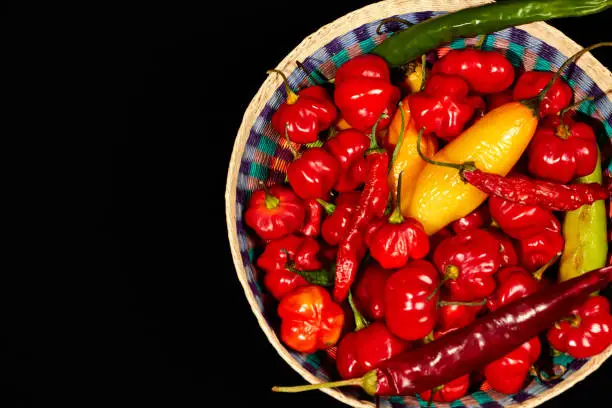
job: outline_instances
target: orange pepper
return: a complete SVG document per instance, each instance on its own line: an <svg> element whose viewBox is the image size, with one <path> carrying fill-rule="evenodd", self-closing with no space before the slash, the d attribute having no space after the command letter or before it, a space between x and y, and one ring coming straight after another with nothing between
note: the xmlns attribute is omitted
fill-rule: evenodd
<svg viewBox="0 0 612 408"><path fill-rule="evenodd" d="M539 119L529 107L519 102L510 102L491 111L434 155L432 159L442 162L461 163L474 160L476 167L487 172L505 176L518 161L534 135ZM487 195L475 187L464 182L456 169L435 165L427 163L419 175L410 205L402 215L414 218L421 222L428 234L432 235L450 223L472 212L486 200Z"/></svg>
<svg viewBox="0 0 612 408"><path fill-rule="evenodd" d="M336 126L337 130L344 130L352 128L352 126L341 116L339 116L335 123L335 128Z"/></svg>

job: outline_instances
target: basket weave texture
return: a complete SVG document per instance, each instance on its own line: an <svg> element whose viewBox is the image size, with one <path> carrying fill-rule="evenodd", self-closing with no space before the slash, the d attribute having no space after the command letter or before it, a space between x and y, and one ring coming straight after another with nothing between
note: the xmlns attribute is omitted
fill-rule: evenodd
<svg viewBox="0 0 612 408"><path fill-rule="evenodd" d="M338 378L333 363L324 352L307 355L294 352L286 348L279 340L275 301L264 291L259 270L254 265L260 245L244 225L243 216L251 192L259 188L260 179L270 185L284 182L286 169L293 157L284 138L271 127L271 116L287 96L279 77L268 77L246 111L238 134L229 168L226 195L228 233L238 277L243 286L245 294L262 329L281 357L308 381L314 383ZM383 34L377 36L376 29L381 19L391 16L399 16L414 24L449 11L484 3L483 1L457 1L433 2L396 0L377 3L348 14L309 36L276 67L285 72L291 87L296 90L311 85L304 72L296 67L295 61L300 60L309 71L317 69L329 78L333 78L338 67L351 58L370 51L401 25L394 23L387 24ZM500 31L487 36L483 49L502 51L518 70L555 70L581 47L554 28L544 23L534 23ZM566 366L569 371L560 379L549 383L533 379L522 391L514 395L507 395L492 391L477 391L451 404L435 403L436 407L480 407L493 408L505 406L533 407L569 388L595 370L612 354L612 346L607 351L590 359L573 359L565 355L554 358L555 362ZM601 122L600 138L602 151L609 153L612 139L612 102L605 92L612 90L612 74L591 55L587 54L565 70L564 77L573 89L576 101L590 94L596 100L581 104L579 111ZM373 400L358 389L325 389L326 393L347 404L356 407L374 407ZM424 407L427 403L415 397L393 397L380 400L380 407ZM456 40L438 50L441 56L450 49L462 48L475 44L475 38ZM604 167L610 167L609 158L604 161Z"/></svg>

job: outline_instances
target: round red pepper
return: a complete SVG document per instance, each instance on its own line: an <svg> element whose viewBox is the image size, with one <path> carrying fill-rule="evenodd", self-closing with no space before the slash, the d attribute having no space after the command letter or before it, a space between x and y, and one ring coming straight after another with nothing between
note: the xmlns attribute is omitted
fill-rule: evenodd
<svg viewBox="0 0 612 408"><path fill-rule="evenodd" d="M458 219L451 223L451 227L453 231L457 234L463 232L482 228L490 225L491 221L491 218L488 207L487 205L482 205L466 216Z"/></svg>
<svg viewBox="0 0 612 408"><path fill-rule="evenodd" d="M541 350L541 345L538 338L534 337L533 339L514 350L505 356L485 366L484 373L486 379L493 390L507 394L515 394L521 390L530 371L532 365L539 357Z"/></svg>
<svg viewBox="0 0 612 408"><path fill-rule="evenodd" d="M497 240L499 244L499 249L501 260L501 267L508 266L513 266L518 265L518 258L513 241L505 234L498 228L493 227L489 227L484 229L494 236Z"/></svg>
<svg viewBox="0 0 612 408"><path fill-rule="evenodd" d="M484 302L472 305L455 304L448 296L442 295L441 300L442 301L437 310L437 323L436 327L440 332L447 333L452 330L463 327L474 321L479 313L484 309Z"/></svg>
<svg viewBox="0 0 612 408"><path fill-rule="evenodd" d="M431 236L430 237L430 253L434 253L436 249L439 245L442 242L447 238L454 236L454 234L450 228L449 227L445 227L440 230Z"/></svg>
<svg viewBox="0 0 612 408"><path fill-rule="evenodd" d="M527 238L546 230L558 232L562 229L559 221L551 211L535 205L526 205L512 202L496 196L491 196L488 201L489 209L494 220L503 231L510 236L517 239Z"/></svg>
<svg viewBox="0 0 612 408"><path fill-rule="evenodd" d="M488 232L484 230L473 230L448 238L439 244L433 255L433 262L442 274L444 284L448 289L452 300L469 301L483 298L490 295L495 289L496 285L493 275L500 268L501 260L499 242Z"/></svg>
<svg viewBox="0 0 612 408"><path fill-rule="evenodd" d="M331 297L325 289L316 285L309 285L296 289L281 300L278 307L278 314L282 320L281 324L280 335L282 341L293 350L303 353L312 353L318 350L323 350L338 343L343 327L345 314L341 307L332 301Z"/></svg>
<svg viewBox="0 0 612 408"><path fill-rule="evenodd" d="M548 83L554 76L554 72L528 71L520 75L513 89L513 98L515 101L529 99L537 96L539 92L543 90ZM570 104L573 96L572 90L561 78L557 78L540 103L540 117L555 115Z"/></svg>
<svg viewBox="0 0 612 408"><path fill-rule="evenodd" d="M385 322L390 331L397 336L405 340L418 340L428 335L434 328L436 321L436 312L439 294L436 290L439 282L439 276L434 266L426 260L417 260L410 263L405 267L394 273L388 278L385 288Z"/></svg>
<svg viewBox="0 0 612 408"><path fill-rule="evenodd" d="M385 318L384 307L385 302L384 295L385 287L387 280L393 272L384 269L376 263L371 263L365 267L364 271L357 279L355 283L355 302L359 308L367 318L374 320L381 320Z"/></svg>
<svg viewBox="0 0 612 408"><path fill-rule="evenodd" d="M291 189L280 185L275 185L267 190L265 189L254 191L249 201L247 209L245 213L245 223L254 230L257 235L266 240L276 239L299 230L303 225L305 216L305 212L302 201L297 197Z"/></svg>
<svg viewBox="0 0 612 408"><path fill-rule="evenodd" d="M561 233L548 230L544 230L532 236L518 240L517 252L520 264L529 271L534 271L547 263L563 250L564 246L564 239Z"/></svg>
<svg viewBox="0 0 612 408"><path fill-rule="evenodd" d="M348 192L339 194L335 205L319 200L328 215L322 223L321 230L321 234L326 243L336 247L340 242L345 234L350 220L359 200L360 196L360 192Z"/></svg>
<svg viewBox="0 0 612 408"><path fill-rule="evenodd" d="M346 122L353 128L366 132L370 131L383 113L389 116L378 123L379 131L387 128L393 115L400 97L400 92L398 88L391 84L388 65L383 58L370 54L365 54L353 58L341 65L336 74L334 100Z"/></svg>
<svg viewBox="0 0 612 408"><path fill-rule="evenodd" d="M514 68L505 56L495 51L485 51L467 48L459 50L452 50L434 64L432 68L433 73L441 73L457 75L463 78L468 84L471 90L478 93L485 94L500 92L508 88L514 81Z"/></svg>
<svg viewBox="0 0 612 408"><path fill-rule="evenodd" d="M267 73L275 72L282 76L287 95L287 100L281 104L272 117L272 127L283 136L286 132L289 138L292 142L302 144L315 142L318 138L318 134L328 128L335 120L337 116L337 110L326 90L320 86L312 86L304 89L297 93L291 90L285 76L281 71L276 70L272 70Z"/></svg>
<svg viewBox="0 0 612 408"><path fill-rule="evenodd" d="M531 142L527 151L528 155L528 168L530 173L539 178L555 182L567 183L576 178L591 174L595 168L599 155L597 142L593 129L585 123L575 121L568 117L551 116L543 119Z"/></svg>
<svg viewBox="0 0 612 408"><path fill-rule="evenodd" d="M336 184L340 174L340 166L338 162L332 155L322 148L317 147L306 150L290 164L287 170L287 179L296 194L303 199L309 199L324 198Z"/></svg>
<svg viewBox="0 0 612 408"><path fill-rule="evenodd" d="M424 91L419 92L410 96L409 101L410 111L418 129L424 128L424 132L433 133L440 138L450 140L459 135L474 113L473 101L466 100L469 89L467 83L460 77L455 75L435 74L427 80Z"/></svg>
<svg viewBox="0 0 612 408"><path fill-rule="evenodd" d="M340 165L340 175L334 189L339 192L346 192L354 190L364 183L365 179L363 170L365 161L364 154L370 145L370 138L362 132L355 129L347 129L339 132L332 138L324 143L324 148L334 156ZM360 166L354 175L353 167L354 165Z"/></svg>
<svg viewBox="0 0 612 408"><path fill-rule="evenodd" d="M575 358L587 358L599 354L612 344L612 317L610 314L610 303L604 296L592 296L584 303L573 310L569 319L560 321L548 331L547 338L553 348L561 352L565 352Z"/></svg>

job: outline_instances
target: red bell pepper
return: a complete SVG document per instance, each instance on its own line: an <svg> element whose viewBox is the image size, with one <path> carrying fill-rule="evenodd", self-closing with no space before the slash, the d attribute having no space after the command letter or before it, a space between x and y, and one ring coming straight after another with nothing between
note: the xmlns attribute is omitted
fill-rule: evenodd
<svg viewBox="0 0 612 408"><path fill-rule="evenodd" d="M332 155L322 148L318 147L306 149L299 157L294 150L294 160L287 169L287 179L296 194L303 199L310 199L325 198L336 183L340 175L340 166L337 160Z"/></svg>
<svg viewBox="0 0 612 408"><path fill-rule="evenodd" d="M352 58L339 67L335 77L335 83L334 100L344 119L351 127L366 132L370 131L383 113L389 116L378 123L378 129L383 130L387 128L394 113L400 98L400 90L391 84L389 68L385 60L380 57L370 54L366 54Z"/></svg>
<svg viewBox="0 0 612 408"><path fill-rule="evenodd" d="M427 80L424 91L419 92L410 96L409 101L410 111L418 129L424 128L424 132L433 133L440 138L450 140L459 135L473 115L474 111L474 103L468 99L468 84L460 77L455 75L435 74Z"/></svg>
<svg viewBox="0 0 612 408"><path fill-rule="evenodd" d="M365 172L363 171L365 162L364 154L370 145L370 138L362 132L355 129L347 129L337 133L334 137L326 141L323 147L334 156L340 165L341 171L337 182L333 189L339 192L344 192L353 191L365 182ZM354 166L359 166L355 171Z"/></svg>
<svg viewBox="0 0 612 408"><path fill-rule="evenodd" d="M297 93L290 89L289 85L285 76L281 71L276 70L272 70L267 73L275 72L282 76L287 95L287 100L281 104L272 117L272 125L274 129L282 135L286 133L292 142L302 144L315 142L318 138L318 134L328 128L335 120L337 116L337 110L326 90L320 86L312 86L304 89Z"/></svg>
<svg viewBox="0 0 612 408"><path fill-rule="evenodd" d="M249 200L248 206L244 217L246 225L252 228L256 234L265 240L270 240L279 238L292 233L300 229L304 223L305 211L302 202L291 189L280 185L276 185L268 189L266 188L253 192Z"/></svg>
<svg viewBox="0 0 612 408"><path fill-rule="evenodd" d="M385 302L384 296L385 286L388 278L391 276L392 272L384 269L376 263L372 263L366 266L362 274L356 279L354 292L355 296L355 302L357 306L367 318L374 320L383 320L385 315L385 310L384 306Z"/></svg>
<svg viewBox="0 0 612 408"><path fill-rule="evenodd" d="M494 51L485 51L467 48L459 50L452 50L434 64L432 68L432 74L441 73L461 76L468 84L471 91L482 94L487 94L504 91L514 82L514 77L515 73L514 68L508 59L503 55Z"/></svg>
<svg viewBox="0 0 612 408"><path fill-rule="evenodd" d="M598 147L594 131L588 124L581 122L576 122L569 117L551 116L542 120L528 148L528 168L530 173L537 178L565 184L578 177L582 177L591 174L595 168L598 158Z"/></svg>
<svg viewBox="0 0 612 408"><path fill-rule="evenodd" d="M488 207L487 205L482 205L469 214L452 222L450 226L455 233L458 234L462 232L483 228L489 226L491 223L491 218Z"/></svg>
<svg viewBox="0 0 612 408"><path fill-rule="evenodd" d="M541 352L541 345L538 337L534 337L533 339L525 343L505 356L485 366L484 373L486 379L493 390L507 394L515 394L521 390L530 371L532 364L538 359Z"/></svg>
<svg viewBox="0 0 612 408"><path fill-rule="evenodd" d="M331 204L319 199L318 201L325 209L327 216L322 223L321 230L322 237L329 245L336 246L339 244L347 229L350 220L359 200L360 192L347 192L339 194L335 204Z"/></svg>
<svg viewBox="0 0 612 408"><path fill-rule="evenodd" d="M439 244L433 255L433 262L444 277L442 281L448 289L452 299L460 301L470 301L483 298L490 295L495 290L496 284L493 276L501 264L500 248L499 243L490 233L484 230L473 230L448 238Z"/></svg>
<svg viewBox="0 0 612 408"><path fill-rule="evenodd" d="M439 294L436 290L439 282L439 276L434 266L426 260L417 260L411 262L405 267L394 273L388 278L385 288L385 322L390 331L397 336L405 340L416 340L424 338L433 330L436 322L436 312Z"/></svg>
<svg viewBox="0 0 612 408"><path fill-rule="evenodd" d="M515 101L529 99L537 96L553 78L554 72L528 71L519 76L513 89L513 98ZM569 106L573 96L572 90L561 78L557 78L540 103L540 116L543 117L557 114L563 109Z"/></svg>
<svg viewBox="0 0 612 408"><path fill-rule="evenodd" d="M501 267L508 266L513 266L518 265L518 258L514 244L510 237L504 233L498 228L494 227L489 227L484 229L494 236L497 240L499 244L499 249L501 260Z"/></svg>
<svg viewBox="0 0 612 408"><path fill-rule="evenodd" d="M278 314L281 319L280 338L289 348L302 353L312 353L318 350L324 350L334 345L338 342L343 328L345 315L341 307L333 302L328 292L320 286L314 285L309 285L296 289L281 300L278 306Z"/></svg>
<svg viewBox="0 0 612 408"><path fill-rule="evenodd" d="M572 311L570 317L557 323L547 332L547 338L552 347L561 352L565 352L575 358L587 358L599 354L612 344L612 316L610 313L610 302L604 296L592 296L584 303Z"/></svg>
<svg viewBox="0 0 612 408"><path fill-rule="evenodd" d="M317 237L320 233L323 214L323 207L315 199L311 199L304 202L305 212L305 219L304 224L299 231L303 235L311 237Z"/></svg>
<svg viewBox="0 0 612 408"><path fill-rule="evenodd" d="M564 246L564 239L560 232L545 230L537 234L518 241L517 252L520 264L529 271L534 271L547 263L563 250Z"/></svg>
<svg viewBox="0 0 612 408"><path fill-rule="evenodd" d="M558 232L562 229L559 221L550 210L534 205L524 205L519 203L515 203L496 196L490 196L488 202L490 213L497 224L505 233L514 238L518 239L527 238L546 230Z"/></svg>

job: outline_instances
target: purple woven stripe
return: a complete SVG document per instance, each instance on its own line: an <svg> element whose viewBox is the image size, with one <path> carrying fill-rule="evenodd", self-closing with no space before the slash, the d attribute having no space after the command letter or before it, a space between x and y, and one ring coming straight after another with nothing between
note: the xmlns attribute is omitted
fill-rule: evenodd
<svg viewBox="0 0 612 408"><path fill-rule="evenodd" d="M243 189L238 188L236 192L236 201L239 203L245 203L246 201L246 191ZM243 232L244 232L244 227L243 229L242 225L238 225L238 231L237 231L239 234Z"/></svg>
<svg viewBox="0 0 612 408"><path fill-rule="evenodd" d="M524 46L527 45L528 41L528 36L526 32L522 30L513 28L511 28L509 37L510 41Z"/></svg>
<svg viewBox="0 0 612 408"><path fill-rule="evenodd" d="M334 55L342 50L342 45L340 40L336 38L329 43L324 46L326 50L330 55Z"/></svg>
<svg viewBox="0 0 612 408"><path fill-rule="evenodd" d="M484 408L500 408L504 406L494 401L490 401L482 404L480 405Z"/></svg>
<svg viewBox="0 0 612 408"><path fill-rule="evenodd" d="M242 160L240 164L239 171L242 174L248 175L250 166L250 164L248 161L244 160ZM242 200L239 198L236 199L240 202Z"/></svg>
<svg viewBox="0 0 612 408"><path fill-rule="evenodd" d="M262 110L260 117L261 117L267 121L271 121L273 115L275 111L274 109L267 104L266 104Z"/></svg>
<svg viewBox="0 0 612 408"><path fill-rule="evenodd" d="M250 281L249 282L249 286L253 293L258 294L260 292L257 286L254 282ZM248 255L247 256L248 258Z"/></svg>
<svg viewBox="0 0 612 408"><path fill-rule="evenodd" d="M540 45L540 49L538 53L539 57L549 61L554 61L555 57L558 53L558 51L547 43L542 42Z"/></svg>
<svg viewBox="0 0 612 408"><path fill-rule="evenodd" d="M588 359L576 359L569 364L568 368L571 370L577 371L578 370L587 363Z"/></svg>
<svg viewBox="0 0 612 408"><path fill-rule="evenodd" d="M430 11L421 11L423 12L418 12L414 13L414 16L419 22L422 21L426 20L432 17L433 17L434 13Z"/></svg>
<svg viewBox="0 0 612 408"><path fill-rule="evenodd" d="M586 91L587 95L593 96L596 102L599 98L601 98L605 96L605 92L604 92L598 87L596 83L592 82L591 87ZM612 120L612 116L611 118L608 120Z"/></svg>
<svg viewBox="0 0 612 408"><path fill-rule="evenodd" d="M354 30L353 31L358 41L361 42L366 40L370 37L366 25L362 25Z"/></svg>
<svg viewBox="0 0 612 408"><path fill-rule="evenodd" d="M511 396L513 400L517 401L517 402L521 403L533 397L532 396L532 395L522 390L518 392L518 393Z"/></svg>
<svg viewBox="0 0 612 408"><path fill-rule="evenodd" d="M270 170L268 177L270 184L277 184L282 183L285 179L285 173L275 170Z"/></svg>
<svg viewBox="0 0 612 408"><path fill-rule="evenodd" d="M246 142L249 146L257 147L259 143L261 138L261 134L252 129Z"/></svg>

